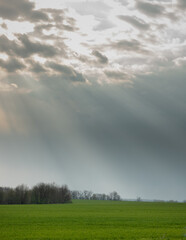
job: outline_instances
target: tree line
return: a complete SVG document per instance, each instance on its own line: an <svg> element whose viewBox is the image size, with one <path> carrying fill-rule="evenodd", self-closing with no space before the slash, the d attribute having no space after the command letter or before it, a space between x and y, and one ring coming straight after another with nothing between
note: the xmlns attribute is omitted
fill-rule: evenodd
<svg viewBox="0 0 186 240"><path fill-rule="evenodd" d="M76 191L71 191L71 195L72 199L76 199L91 200L105 200L120 201L121 199L120 195L115 191L111 192L110 194L98 193L94 193L91 191L86 190L84 191L80 191L74 190Z"/></svg>
<svg viewBox="0 0 186 240"><path fill-rule="evenodd" d="M39 204L70 203L71 201L71 195L70 191L66 185L60 186L55 185L57 184L51 184L39 183L32 188L30 190L27 186L23 185L20 185L15 188L5 187L0 187L0 204Z"/></svg>
<svg viewBox="0 0 186 240"><path fill-rule="evenodd" d="M71 203L72 199L95 200L105 200L120 201L121 199L120 195L115 191L111 192L110 194L94 193L91 191L86 190L84 191L70 191L66 185L59 186L53 183L51 184L39 183L30 189L25 185L20 185L14 188L6 187L0 187L0 204L43 204L66 203Z"/></svg>

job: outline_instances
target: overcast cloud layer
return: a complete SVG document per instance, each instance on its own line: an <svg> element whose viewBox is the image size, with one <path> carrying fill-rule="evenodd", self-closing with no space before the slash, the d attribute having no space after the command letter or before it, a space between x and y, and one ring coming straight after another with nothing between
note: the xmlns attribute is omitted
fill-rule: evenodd
<svg viewBox="0 0 186 240"><path fill-rule="evenodd" d="M81 1L37 0L33 1L23 0L0 0L0 155L0 185L13 185L25 183L31 186L39 181L65 183L72 189L88 189L98 192L109 192L116 189L124 198L135 198L139 196L148 199L182 200L186 199L185 187L186 153L186 34L185 26L186 20L186 0L135 0Z"/></svg>

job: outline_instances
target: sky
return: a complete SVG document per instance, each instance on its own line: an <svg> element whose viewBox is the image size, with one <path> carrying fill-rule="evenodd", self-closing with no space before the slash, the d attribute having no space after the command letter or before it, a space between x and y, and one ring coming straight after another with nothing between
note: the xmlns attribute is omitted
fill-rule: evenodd
<svg viewBox="0 0 186 240"><path fill-rule="evenodd" d="M97 193L108 193L115 190L124 198L133 199L140 197L144 199L176 200L181 201L186 200L185 184L186 180L186 33L185 25L186 19L186 0L180 0L72 0L67 1L53 0L0 0L0 186L16 186L23 183L30 187L39 182L63 184L67 184L71 190L91 190Z"/></svg>

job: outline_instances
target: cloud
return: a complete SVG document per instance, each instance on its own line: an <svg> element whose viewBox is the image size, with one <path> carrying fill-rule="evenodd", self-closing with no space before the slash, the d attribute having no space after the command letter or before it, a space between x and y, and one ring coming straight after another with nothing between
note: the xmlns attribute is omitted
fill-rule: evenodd
<svg viewBox="0 0 186 240"><path fill-rule="evenodd" d="M71 7L74 9L82 16L92 16L97 20L95 21L99 22L94 28L95 31L103 31L107 29L111 28L115 26L108 16L108 12L110 12L112 8L112 7L107 4L105 3L107 2L99 1L82 1L78 2L70 2L65 4L69 7Z"/></svg>
<svg viewBox="0 0 186 240"><path fill-rule="evenodd" d="M19 17L23 17L22 18L27 16L30 15L30 14L34 8L34 3L31 2L26 0L9 0L3 1L5 0L0 0L0 16L5 19L13 20L17 20Z"/></svg>
<svg viewBox="0 0 186 240"><path fill-rule="evenodd" d="M31 41L26 35L19 35L18 37L19 41L23 44L23 47L17 48L16 53L23 57L25 57L29 56L33 54L38 54L47 58L50 57L55 57L53 56L57 55L57 49L51 45L45 44L38 42L34 41L36 42Z"/></svg>
<svg viewBox="0 0 186 240"><path fill-rule="evenodd" d="M37 54L47 58L50 57L55 57L53 56L57 55L57 50L56 48L52 46L47 44L43 44L37 41L32 41L27 37L29 36L19 34L18 36L18 40L20 41L10 40L5 36L4 35L0 36L0 51L5 53L11 56L18 56L22 58L27 58L34 54Z"/></svg>
<svg viewBox="0 0 186 240"><path fill-rule="evenodd" d="M9 0L3 1L5 0L0 0L0 17L4 19L14 20L23 21L28 20L32 22L36 22L41 20L45 21L49 19L47 15L41 11L37 10L34 10L35 6L35 4L34 3L27 0Z"/></svg>
<svg viewBox="0 0 186 240"><path fill-rule="evenodd" d="M14 72L18 70L23 70L25 67L25 65L18 60L14 58L10 58L12 59L7 59L9 60L5 61L1 59L0 60L0 67L6 70L6 71L12 73L10 72Z"/></svg>
<svg viewBox="0 0 186 240"><path fill-rule="evenodd" d="M118 18L129 23L130 24L134 27L140 30L148 30L150 27L151 26L147 24L147 23L140 19L134 16L129 16L119 15Z"/></svg>
<svg viewBox="0 0 186 240"><path fill-rule="evenodd" d="M1 26L3 29L7 30L8 29L6 23L2 23Z"/></svg>
<svg viewBox="0 0 186 240"><path fill-rule="evenodd" d="M122 5L127 6L129 3L129 1L127 0L114 0L121 3Z"/></svg>
<svg viewBox="0 0 186 240"><path fill-rule="evenodd" d="M36 74L43 73L47 71L42 65L42 64L39 63L31 60L29 62L31 66L30 71L36 73Z"/></svg>
<svg viewBox="0 0 186 240"><path fill-rule="evenodd" d="M69 80L73 81L74 82L85 82L86 80L84 76L80 73L76 71L76 70L69 66L64 65L53 62L48 62L47 61L46 66L49 67L56 72L61 73L63 78Z"/></svg>
<svg viewBox="0 0 186 240"><path fill-rule="evenodd" d="M119 71L115 71L108 70L104 71L105 75L110 79L117 81L123 81L130 82L130 78L128 74L124 72Z"/></svg>
<svg viewBox="0 0 186 240"><path fill-rule="evenodd" d="M104 15L105 17L107 13L110 9L111 11L111 7L105 3L101 1L86 1L82 2L77 2L79 3L71 2L67 3L67 6L72 7L79 13L82 15L93 15L97 18L103 18Z"/></svg>
<svg viewBox="0 0 186 240"><path fill-rule="evenodd" d="M108 58L104 55L99 52L100 51L94 50L92 53L98 60L100 64L107 64L108 62Z"/></svg>
<svg viewBox="0 0 186 240"><path fill-rule="evenodd" d="M183 30L178 30L174 22L170 23L170 17L172 6L169 0L155 1L142 0L138 1L112 0L107 2L91 1L80 1L64 3L64 6L69 6L69 9L63 9L62 3L59 8L47 8L43 2L42 9L35 8L35 3L24 0L13 0L19 5L16 5L14 14L9 0L6 2L0 1L1 6L8 9L5 12L10 21L2 20L6 25L1 25L2 35L0 35L0 48L1 56L4 66L9 63L4 60L12 58L28 67L24 68L23 74L33 75L39 80L43 75L48 76L52 74L68 79L71 81L77 81L86 83L86 78L93 82L112 82L128 79L140 73L150 73L173 67L173 60L182 56L181 49L181 41L184 41L184 31L183 16L180 14L175 15L179 18L180 28ZM25 24L33 26L24 31ZM16 33L12 29L13 25L18 26ZM19 21L32 21L32 24L27 22L21 23ZM96 32L105 29L100 35ZM124 77L123 72L128 75ZM8 75L8 71L3 71ZM157 18L148 18L148 16ZM90 19L91 23L87 25ZM179 0L180 4L184 4ZM162 14L163 18L159 18ZM30 20L34 16L34 20Z"/></svg>
<svg viewBox="0 0 186 240"><path fill-rule="evenodd" d="M178 8L185 10L186 8L186 1L184 0L178 0Z"/></svg>
<svg viewBox="0 0 186 240"><path fill-rule="evenodd" d="M152 3L144 1L136 1L136 8L143 13L148 16L152 17L156 17L161 16L164 12L164 7L158 4L154 3Z"/></svg>
<svg viewBox="0 0 186 240"><path fill-rule="evenodd" d="M115 42L111 44L110 43L110 47L116 49L120 51L122 50L123 51L128 51L140 53L148 53L148 52L138 40L134 39L130 40L122 40Z"/></svg>
<svg viewBox="0 0 186 240"><path fill-rule="evenodd" d="M115 27L115 24L108 19L102 18L104 19L99 19L99 24L96 26L94 28L95 31L102 31Z"/></svg>
<svg viewBox="0 0 186 240"><path fill-rule="evenodd" d="M57 29L59 29L67 31L76 31L78 28L74 25L76 25L76 23L75 19L71 16L70 17L65 14L68 12L66 9L52 9L48 8L46 9L42 9L42 13L43 12L48 15L50 15L50 21L48 21L54 25Z"/></svg>
<svg viewBox="0 0 186 240"><path fill-rule="evenodd" d="M47 21L49 21L48 15L44 13L41 11L32 11L28 19L29 21L30 19L30 22Z"/></svg>
<svg viewBox="0 0 186 240"><path fill-rule="evenodd" d="M179 57L180 58L176 58L174 61L175 64L180 67L182 66L185 67L186 65L186 57Z"/></svg>

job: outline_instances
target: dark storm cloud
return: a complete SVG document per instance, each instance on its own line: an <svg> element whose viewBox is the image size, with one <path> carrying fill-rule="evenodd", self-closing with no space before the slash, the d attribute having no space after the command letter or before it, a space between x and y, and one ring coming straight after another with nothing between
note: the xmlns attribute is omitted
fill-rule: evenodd
<svg viewBox="0 0 186 240"><path fill-rule="evenodd" d="M1 35L0 38L0 51L9 55L12 55L12 52L15 52L11 50L13 49L16 49L17 44L13 41L9 40L5 35Z"/></svg>
<svg viewBox="0 0 186 240"><path fill-rule="evenodd" d="M61 73L63 78L69 80L76 82L85 82L86 80L84 76L82 76L84 75L78 72L70 66L68 66L60 64L53 62L48 62L47 61L46 66L49 67L56 72Z"/></svg>
<svg viewBox="0 0 186 240"><path fill-rule="evenodd" d="M118 16L118 18L129 23L134 27L140 30L147 30L151 27L149 25L142 20L134 16L127 16L122 15Z"/></svg>
<svg viewBox="0 0 186 240"><path fill-rule="evenodd" d="M10 59L6 61L5 61L1 59L0 60L0 67L3 68L8 72L14 72L18 70L21 70L25 68L25 65L18 60L14 58L12 58Z"/></svg>
<svg viewBox="0 0 186 240"><path fill-rule="evenodd" d="M32 11L29 18L27 19L31 21L30 22L46 21L49 21L48 15L44 13L41 11Z"/></svg>
<svg viewBox="0 0 186 240"><path fill-rule="evenodd" d="M31 72L38 73L36 74L41 73L47 72L46 71L46 69L39 63L32 60L29 60L29 64L31 65L31 69L30 67Z"/></svg>
<svg viewBox="0 0 186 240"><path fill-rule="evenodd" d="M95 49L92 53L98 60L100 64L107 64L108 62L108 58L104 55L98 51L96 50Z"/></svg>
<svg viewBox="0 0 186 240"><path fill-rule="evenodd" d="M141 1L136 1L136 8L143 13L148 16L153 17L157 17L163 14L164 12L164 7L158 4L149 2Z"/></svg>
<svg viewBox="0 0 186 240"><path fill-rule="evenodd" d="M57 55L57 50L56 48L52 46L47 44L43 44L37 41L38 42L34 41L36 42L30 40L27 35L23 35L19 34L18 36L18 40L20 41L10 40L5 36L4 35L0 36L0 51L6 53L7 55L14 56L18 56L22 58L27 58L34 54L38 54L39 55L47 58L50 57L55 57L53 56Z"/></svg>
<svg viewBox="0 0 186 240"><path fill-rule="evenodd" d="M19 35L18 37L19 41L23 44L23 47L17 48L15 52L20 56L23 57L27 57L32 55L33 54L38 54L47 58L48 57L55 57L53 56L57 55L57 50L54 46L45 44L38 42L34 42L29 39L26 35Z"/></svg>
<svg viewBox="0 0 186 240"><path fill-rule="evenodd" d="M0 0L0 16L3 18L12 20L16 20L20 17L25 17L26 15L30 15L30 14L34 8L34 3L30 2L26 0L9 0L3 1L5 0Z"/></svg>
<svg viewBox="0 0 186 240"><path fill-rule="evenodd" d="M48 18L47 14L43 13L44 12L38 10L34 10L35 6L35 4L34 3L27 0L9 0L3 1L5 0L0 0L0 17L4 19L14 20L23 21L27 20L32 22L36 22L41 20L46 21L48 20Z"/></svg>
<svg viewBox="0 0 186 240"><path fill-rule="evenodd" d="M186 1L184 0L178 0L178 7L181 9L185 10L186 8Z"/></svg>

